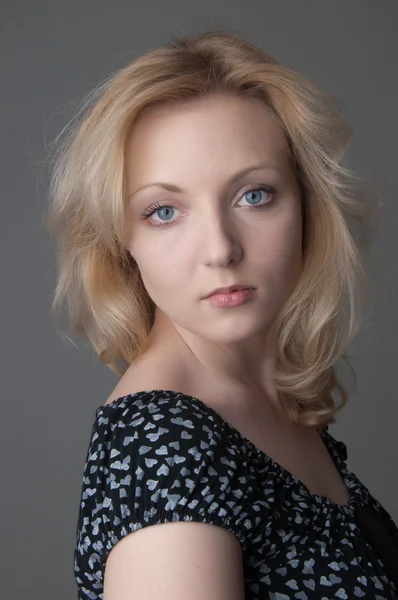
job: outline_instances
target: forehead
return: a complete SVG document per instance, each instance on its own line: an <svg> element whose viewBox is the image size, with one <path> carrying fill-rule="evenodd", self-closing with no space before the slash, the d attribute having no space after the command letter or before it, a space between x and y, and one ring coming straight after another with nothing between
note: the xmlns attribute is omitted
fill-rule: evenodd
<svg viewBox="0 0 398 600"><path fill-rule="evenodd" d="M233 169L237 170L259 160L278 161L280 167L287 166L290 162L290 154L284 134L270 115L269 110L258 100L238 94L222 93L212 93L188 101L147 108L134 123L127 140L127 165L130 177L140 181L155 170L157 177L165 169L176 174L192 169L198 174L202 171L216 169L220 172L230 173Z"/></svg>

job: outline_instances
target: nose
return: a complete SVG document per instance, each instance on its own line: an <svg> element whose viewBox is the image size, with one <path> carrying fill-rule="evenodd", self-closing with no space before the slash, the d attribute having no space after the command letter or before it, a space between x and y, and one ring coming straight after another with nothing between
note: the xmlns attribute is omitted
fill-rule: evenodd
<svg viewBox="0 0 398 600"><path fill-rule="evenodd" d="M225 267L233 263L238 263L241 259L243 255L243 247L238 234L232 223L225 218L225 215L219 214L215 216L213 212L211 219L206 220L203 227L202 242L203 261L206 266L215 267Z"/></svg>

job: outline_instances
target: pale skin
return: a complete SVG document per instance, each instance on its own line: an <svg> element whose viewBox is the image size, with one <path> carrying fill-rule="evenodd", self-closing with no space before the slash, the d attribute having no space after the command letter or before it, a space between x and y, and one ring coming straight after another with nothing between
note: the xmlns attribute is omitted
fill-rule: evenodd
<svg viewBox="0 0 398 600"><path fill-rule="evenodd" d="M129 200L127 216L131 233L128 248L138 265L145 287L157 307L155 323L150 335L148 350L132 364L107 400L143 390L162 389L181 391L201 399L250 440L300 480L312 493L327 496L338 505L348 502L348 492L317 430L292 424L282 412L270 376L275 355L274 342L269 335L270 326L295 287L302 271L302 229L300 192L285 137L259 102L231 94L216 93L175 106L156 107L148 111L135 123L128 140L126 169ZM239 545L230 533L205 524L190 523L148 527L119 542L111 554L114 574L124 555L128 561L138 558L140 536L152 545L176 539L168 535L181 536L183 556L187 556L187 543L191 550L192 568L198 578L198 594L190 598L242 598ZM205 298L214 288L242 284L256 288L250 301L234 308L213 307ZM220 580L207 588L204 578L216 561ZM185 597L183 583L180 597L173 583L182 573L174 573L170 580L170 598ZM163 204L146 221L140 217L156 202ZM184 191L171 191L152 185L155 181L177 186ZM259 165L234 182L229 184L229 179L243 169ZM121 572L111 580L108 572L108 587L115 590L122 577ZM226 575L232 564L239 582L228 583ZM142 597L151 598L144 576L141 583ZM109 593L105 600L120 598ZM171 566L163 564L164 573Z"/></svg>
<svg viewBox="0 0 398 600"><path fill-rule="evenodd" d="M131 239L129 249L139 266L146 289L159 309L151 338L151 344L172 346L198 369L235 389L241 386L271 394L270 373L274 351L266 332L295 285L301 271L301 211L299 190L285 139L260 104L229 95L214 95L171 108L156 109L136 123L128 145L127 173L130 198ZM213 308L201 298L215 288L235 283L247 283L257 288L254 301L232 310ZM166 211L158 211L147 221L138 218L146 208L157 200L169 204L167 228L157 227ZM155 186L133 194L138 187L156 181L171 183L183 188L185 192L170 192ZM268 165L252 171L231 185L227 185L228 179L241 169L262 164ZM276 193L259 189L245 192L246 187L274 186ZM263 206L255 211L246 198L254 195L255 204Z"/></svg>

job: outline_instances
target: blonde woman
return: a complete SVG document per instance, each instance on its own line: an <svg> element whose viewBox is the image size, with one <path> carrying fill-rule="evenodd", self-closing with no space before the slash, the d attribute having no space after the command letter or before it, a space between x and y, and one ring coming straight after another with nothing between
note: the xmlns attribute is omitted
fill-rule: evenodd
<svg viewBox="0 0 398 600"><path fill-rule="evenodd" d="M381 204L364 195L360 181L341 162L351 132L331 97L233 32L210 31L177 39L147 52L110 78L88 98L55 158L48 226L58 239L59 275L54 300L55 313L67 301L72 328L88 337L100 358L120 379L110 396L97 407L85 465L73 565L80 600L208 600L397 598L398 531L391 517L347 465L347 447L327 430L349 397L336 372L336 361L342 357L361 324L360 303L366 292L363 256L376 229ZM333 390L340 393L339 403L332 396Z"/></svg>

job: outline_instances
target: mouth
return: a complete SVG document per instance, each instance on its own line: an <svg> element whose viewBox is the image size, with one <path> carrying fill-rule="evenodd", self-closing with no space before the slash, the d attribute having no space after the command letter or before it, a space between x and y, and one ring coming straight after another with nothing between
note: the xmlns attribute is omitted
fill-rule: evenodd
<svg viewBox="0 0 398 600"><path fill-rule="evenodd" d="M214 289L210 294L209 294L204 298L208 298L214 295L219 294L229 294L236 291L241 290L252 290L256 289L253 286L236 284L237 285L233 285L226 287L222 287Z"/></svg>

